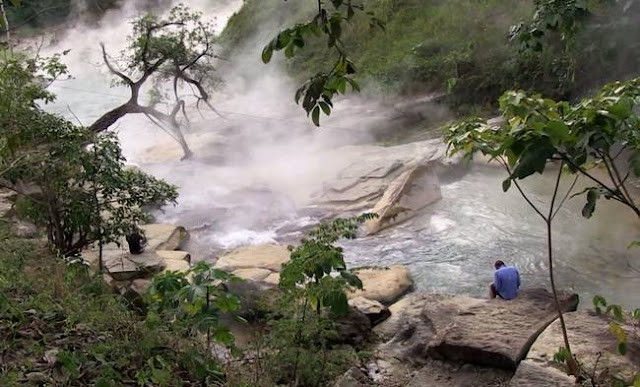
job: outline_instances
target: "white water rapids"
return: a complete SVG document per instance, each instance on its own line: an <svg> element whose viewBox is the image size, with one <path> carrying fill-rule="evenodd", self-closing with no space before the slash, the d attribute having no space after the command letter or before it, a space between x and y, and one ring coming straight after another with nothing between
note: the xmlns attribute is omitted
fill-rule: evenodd
<svg viewBox="0 0 640 387"><path fill-rule="evenodd" d="M130 116L120 121L117 128L128 160L146 171L180 186L179 204L157 215L159 221L186 225L192 235L190 247L197 259L211 259L218 251L248 244L256 244L299 238L298 230L317 221L319 214L303 210L307 197L357 157L357 146L348 154L335 151L339 146L369 142L368 128L385 120L375 111L376 104L355 106L344 100L322 130L309 126L303 111L292 103L294 87L277 63L267 66L260 64L259 51L267 35L256 39L256 46L243 56L237 74L226 71L227 87L215 95L213 102L225 117L221 118L210 112L203 112L204 119L192 110L193 124L185 133L197 156L193 160L179 161L180 149L167 136L142 116ZM500 188L505 173L492 167L476 167L460 180L443 184L443 199L425 210L413 219L373 237L359 239L344 244L348 262L353 266L402 264L410 268L418 289L484 295L492 276L492 261L501 259L520 268L524 286L549 286L544 224L514 190L505 195ZM640 235L639 222L619 205L601 201L592 220L583 219L579 214L584 198L570 199L559 215L554 229L557 279L559 286L576 290L582 295L584 306L595 293L629 306L640 306L640 250L627 250L626 246ZM127 89L109 88L108 75L99 60L99 42L104 41L111 52L116 53L124 46L128 25L122 20L139 14L132 1L124 11L106 17L100 27L77 26L49 50L73 49L67 59L75 79L58 82L51 87L59 99L50 109L87 125L100 115L128 99ZM241 5L241 1L210 2L202 1L185 2L205 10L207 15L217 14L220 30L228 17ZM526 183L536 204L548 201L551 177L543 175Z"/></svg>

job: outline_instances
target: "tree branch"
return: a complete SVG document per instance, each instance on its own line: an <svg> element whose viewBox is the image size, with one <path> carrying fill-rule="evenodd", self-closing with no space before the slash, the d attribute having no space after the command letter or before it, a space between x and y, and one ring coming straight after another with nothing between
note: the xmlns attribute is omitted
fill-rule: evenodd
<svg viewBox="0 0 640 387"><path fill-rule="evenodd" d="M100 43L103 55L103 59L106 65L110 72L120 78L131 87L135 86L134 85L134 82L127 76L121 72L119 71L109 62L107 54L104 43Z"/></svg>

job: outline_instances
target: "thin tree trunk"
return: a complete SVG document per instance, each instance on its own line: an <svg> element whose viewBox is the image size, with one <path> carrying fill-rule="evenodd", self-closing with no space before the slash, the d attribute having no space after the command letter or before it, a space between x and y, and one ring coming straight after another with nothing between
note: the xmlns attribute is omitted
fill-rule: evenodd
<svg viewBox="0 0 640 387"><path fill-rule="evenodd" d="M7 45L10 52L12 51L11 42L11 35L7 16L5 7L4 0L0 0L0 18L1 16L6 31L6 35Z"/></svg>

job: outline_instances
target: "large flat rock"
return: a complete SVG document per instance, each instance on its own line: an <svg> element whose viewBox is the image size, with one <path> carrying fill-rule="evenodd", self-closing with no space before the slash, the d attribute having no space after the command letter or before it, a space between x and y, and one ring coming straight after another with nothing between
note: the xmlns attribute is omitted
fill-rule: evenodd
<svg viewBox="0 0 640 387"><path fill-rule="evenodd" d="M273 244L260 245L244 247L237 249L218 258L215 267L219 269L231 272L241 269L265 269L274 272L279 272L283 264L289 260L290 256L290 252L285 246Z"/></svg>
<svg viewBox="0 0 640 387"><path fill-rule="evenodd" d="M393 363L410 364L414 366L427 364L429 356L428 351L430 347L438 343L438 340L464 310L476 305L483 304L485 300L477 299L464 296L457 296L441 294L421 293L411 293L389 307L392 316L374 328L374 333L385 343L380 346L382 357Z"/></svg>
<svg viewBox="0 0 640 387"><path fill-rule="evenodd" d="M353 298L362 297L367 299L374 300L387 305L391 304L397 300L412 289L413 285L413 279L408 269L402 266L396 266L389 268L375 268L357 269L355 271L363 284L363 289L348 294L349 298Z"/></svg>
<svg viewBox="0 0 640 387"><path fill-rule="evenodd" d="M453 361L457 361L498 368L515 370L519 362L524 359L533 343L542 331L558 317L551 293L543 289L523 289L515 300L507 301L497 299L485 301L460 310L453 322L430 348L428 352L431 356ZM578 302L577 294L561 293L560 298L561 308L566 312L576 310Z"/></svg>
<svg viewBox="0 0 640 387"><path fill-rule="evenodd" d="M617 340L615 336L609 329L612 318L608 316L598 315L591 311L583 310L578 312L565 314L565 319L569 341L573 353L590 373L598 360L598 366L597 370L602 371L606 370L612 376L630 382L634 375L640 371L640 342L631 336L628 341L627 355L623 356L617 352ZM531 348L527 357L527 361L531 361L546 367L558 367L557 363L553 362L553 357L559 347L564 346L559 321L555 321L540 335ZM621 324L627 332L634 332L634 327L628 324Z"/></svg>

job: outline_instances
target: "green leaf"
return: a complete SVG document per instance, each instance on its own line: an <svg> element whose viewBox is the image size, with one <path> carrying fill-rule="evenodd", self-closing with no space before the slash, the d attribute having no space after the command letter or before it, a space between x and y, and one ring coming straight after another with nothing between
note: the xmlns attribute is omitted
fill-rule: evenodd
<svg viewBox="0 0 640 387"><path fill-rule="evenodd" d="M319 127L320 125L319 119L320 117L320 109L317 105L316 107L314 107L311 114L312 122L313 122L315 126Z"/></svg>
<svg viewBox="0 0 640 387"><path fill-rule="evenodd" d="M331 113L331 109L329 105L326 102L320 101L318 104L324 113L325 115L329 116Z"/></svg>
<svg viewBox="0 0 640 387"><path fill-rule="evenodd" d="M510 189L511 185L511 178L507 179L502 182L502 186L503 192L507 192Z"/></svg>
<svg viewBox="0 0 640 387"><path fill-rule="evenodd" d="M622 356L626 355L627 351L627 343L625 342L619 342L618 345L618 351Z"/></svg>
<svg viewBox="0 0 640 387"><path fill-rule="evenodd" d="M271 44L265 46L262 52L262 60L265 64L269 63L272 57L273 53L273 48Z"/></svg>
<svg viewBox="0 0 640 387"><path fill-rule="evenodd" d="M529 145L523 152L520 159L513 172L511 178L523 179L535 173L542 173L546 166L547 160L551 158L555 153L555 149L551 144L548 139L541 139L534 143Z"/></svg>
<svg viewBox="0 0 640 387"><path fill-rule="evenodd" d="M634 382L633 387L640 387L640 375L639 375L637 376L636 377L636 378Z"/></svg>
<svg viewBox="0 0 640 387"><path fill-rule="evenodd" d="M599 190L595 188L590 188L587 194L587 202L582 210L582 216L588 219L592 217L594 210L595 212L596 203L600 196Z"/></svg>
<svg viewBox="0 0 640 387"><path fill-rule="evenodd" d="M556 121L551 121L546 124L545 129L546 132L549 136L554 144L558 144L564 141L569 135L569 128L564 122Z"/></svg>

